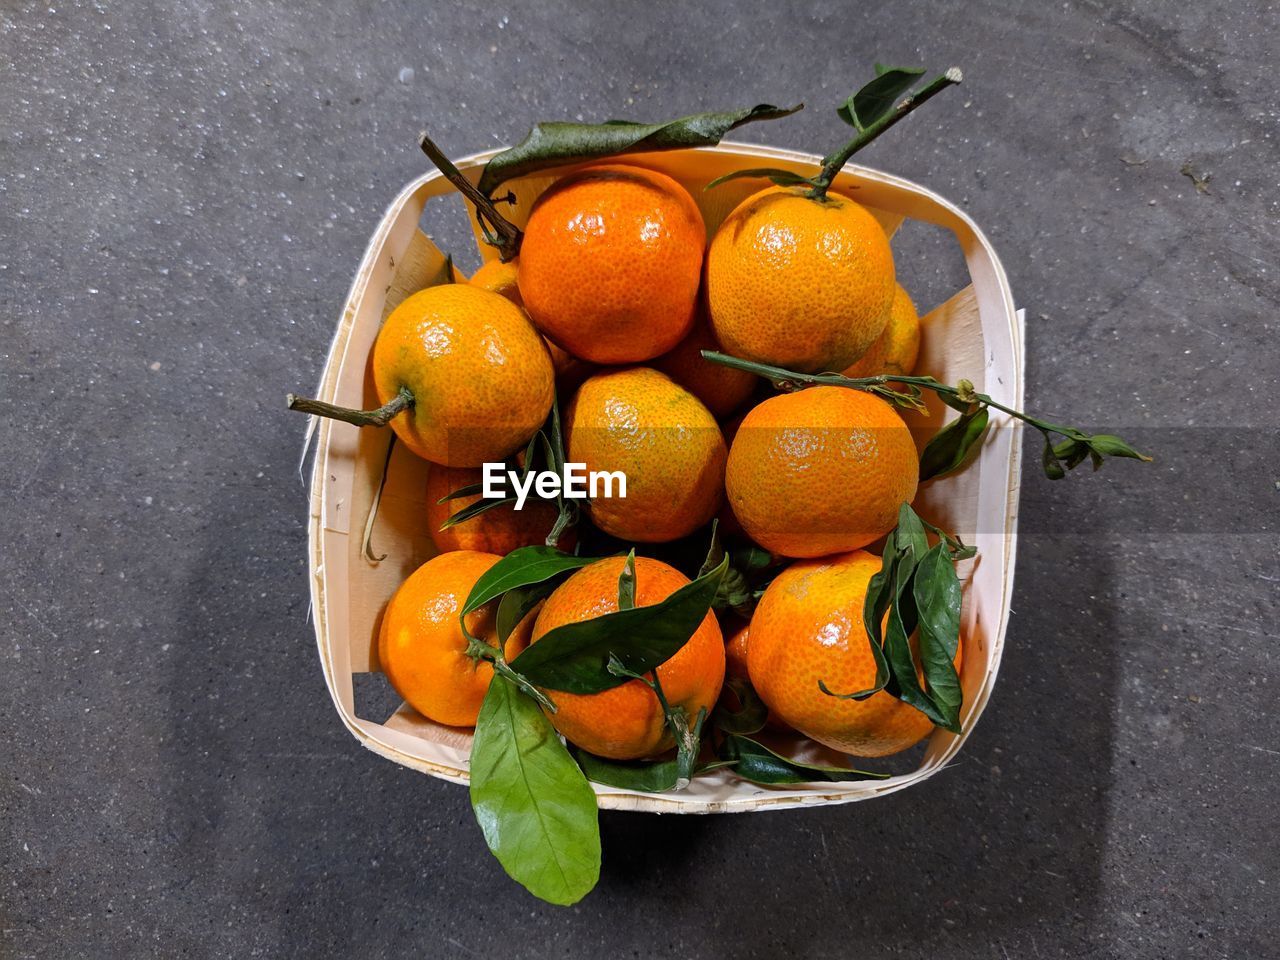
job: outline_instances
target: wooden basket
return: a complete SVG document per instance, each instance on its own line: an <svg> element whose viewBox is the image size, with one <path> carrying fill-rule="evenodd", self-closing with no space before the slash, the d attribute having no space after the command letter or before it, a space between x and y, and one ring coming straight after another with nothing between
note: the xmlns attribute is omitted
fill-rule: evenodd
<svg viewBox="0 0 1280 960"><path fill-rule="evenodd" d="M383 606L405 577L433 554L423 510L427 464L396 444L372 535L375 553L387 555L377 564L361 556L362 534L386 456L390 432L320 421L310 495L309 546L312 609L323 672L339 716L362 745L402 765L457 783L467 782L471 732L432 723L404 704L388 719L357 716L353 692L353 674L378 670L376 635ZM915 771L885 780L766 788L745 782L722 770L699 777L683 792L647 794L596 785L600 807L665 813L745 812L862 800L900 790L933 774L956 754L984 708L997 674L1008 617L1014 567L1020 452L1018 423L993 410L989 435L976 460L962 472L921 488L917 509L978 547L978 558L961 565L964 584L963 734L935 730ZM849 190L876 215L891 236L907 218L949 229L960 245L972 282L925 316L919 369L951 384L963 377L1004 404L1021 409L1023 397L1023 319L1014 306L1004 270L987 239L963 212L932 192L898 177L849 165L834 183L837 190ZM408 184L389 207L369 243L342 312L317 395L324 400L352 407L376 406L367 360L381 322L408 294L444 279L445 258L418 226L428 198L457 194L445 178L433 171ZM708 180L737 169L771 165L810 175L820 162L817 156L751 145L726 143L714 148L633 156L628 161L664 171L685 185L700 205L710 234L741 199L765 185L759 181L734 181L704 193ZM534 200L556 177L542 174L509 183L518 200L508 215L521 226ZM459 161L458 167L473 179L496 150ZM819 758L822 747L797 740L795 754ZM935 404L931 428L942 424L944 410Z"/></svg>

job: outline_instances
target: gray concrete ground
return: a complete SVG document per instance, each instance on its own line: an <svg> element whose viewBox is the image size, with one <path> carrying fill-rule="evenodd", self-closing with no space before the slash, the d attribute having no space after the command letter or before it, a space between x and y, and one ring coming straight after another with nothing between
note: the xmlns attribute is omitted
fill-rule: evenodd
<svg viewBox="0 0 1280 960"><path fill-rule="evenodd" d="M1278 388L1276 10L1269 2L736 4L188 3L49 0L0 8L0 378L5 547L0 563L0 957L880 957L1275 957L1280 730L1276 714L1279 468L1274 407ZM714 106L807 100L802 116L741 131L741 138L821 151L840 133L832 108L877 60L964 67L966 78L863 157L954 197L991 233L1028 315L1030 404L1044 413L1139 434L1160 458L1050 485L1028 462L1016 598L1003 673L990 707L960 762L925 785L883 801L801 813L711 818L605 815L605 875L593 896L567 911L534 903L487 857L462 791L364 753L341 727L326 696L306 617L304 498L295 467L302 423L281 407L284 391L314 383L351 273L385 203L425 166L413 138L424 124L456 155L517 139L535 118L660 118ZM904 269L923 301L947 289L957 268L924 238ZM432 225L460 245L461 221Z"/></svg>

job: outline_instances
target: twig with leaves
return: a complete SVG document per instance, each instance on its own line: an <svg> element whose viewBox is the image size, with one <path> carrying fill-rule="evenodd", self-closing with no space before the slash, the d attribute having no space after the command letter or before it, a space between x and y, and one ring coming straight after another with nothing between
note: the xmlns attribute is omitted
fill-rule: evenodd
<svg viewBox="0 0 1280 960"><path fill-rule="evenodd" d="M844 387L872 393L901 407L923 410L922 390L930 390L949 406L960 412L960 416L945 426L932 438L922 454L920 480L927 480L953 472L965 463L970 452L983 438L988 421L988 408L996 409L1039 430L1045 441L1043 460L1044 473L1051 479L1060 479L1088 458L1096 471L1107 458L1125 458L1151 462L1151 457L1139 452L1118 436L1107 434L1088 434L1077 428L1052 423L1014 409L976 390L970 381L962 379L954 386L944 384L929 376L883 375L853 378L834 373L808 374L704 350L702 356L712 362L753 373L770 381L777 390L788 392L823 385ZM895 389L894 384L902 385L906 389Z"/></svg>

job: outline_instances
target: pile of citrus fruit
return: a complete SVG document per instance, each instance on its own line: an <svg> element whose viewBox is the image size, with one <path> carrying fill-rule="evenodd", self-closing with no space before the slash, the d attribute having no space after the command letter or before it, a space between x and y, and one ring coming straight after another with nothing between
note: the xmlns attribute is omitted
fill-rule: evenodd
<svg viewBox="0 0 1280 960"><path fill-rule="evenodd" d="M809 199L801 187L768 187L743 202L710 237L689 190L662 172L617 162L586 166L556 181L532 207L517 259L490 261L467 283L438 285L409 297L388 318L373 350L373 370L380 401L410 389L414 407L390 423L410 449L435 463L423 501L440 554L408 579L382 619L380 654L383 669L406 701L432 720L451 725L474 725L492 669L470 657L457 612L481 574L512 550L546 543L557 516L552 500L530 500L519 512L508 503L439 529L480 496L448 497L481 481L481 465L521 454L561 396L565 457L591 471L622 471L627 495L586 501L591 536L637 546L636 604L658 603L689 581L685 574L643 550L687 538L720 516L730 545L753 543L778 559L776 577L761 598L744 647L747 677L778 723L853 754L875 757L908 748L933 727L922 712L882 691L862 701L833 699L817 683L857 691L874 685L876 671L860 617L867 586L880 561L864 549L888 533L918 487L918 455L911 433L892 403L876 395L835 386L772 395L753 374L705 360L704 348L805 372L850 370L850 376L913 372L921 332L917 311L897 279L889 239L877 219L849 196ZM556 696L552 723L572 743L601 757L630 760L652 757L673 745L655 692L633 680L604 693ZM725 672L725 635L747 630L733 612L712 614L658 673L668 700L692 712L715 707ZM508 660L557 625L616 610L621 558L613 555L571 575L506 639ZM477 611L473 636L492 629L493 610Z"/></svg>
<svg viewBox="0 0 1280 960"><path fill-rule="evenodd" d="M981 435L990 398L915 375L922 326L884 229L873 213L831 183L849 154L958 77L950 72L904 100L921 71L882 71L840 110L857 135L809 178L785 169L741 172L769 181L710 230L688 188L626 153L689 145L690 130L718 135L747 119L786 114L773 108L689 118L669 125L547 125L509 153L512 176L528 171L528 143L542 144L541 166L560 170L518 230L423 137L423 148L474 204L499 253L476 273L417 292L395 307L379 333L370 362L381 408L357 413L306 400L293 405L363 425L389 425L400 442L432 464L422 503L439 553L406 579L382 613L378 651L382 670L406 703L437 724L475 728L471 796L489 845L511 874L548 901L572 902L594 883L600 844L574 812L595 805L587 780L640 790L676 790L711 766L764 785L873 777L848 765L819 767L790 760L776 738L803 736L850 757L881 757L911 748L938 727L960 730L960 587L953 560L973 552L913 512L923 459L898 408L918 405L923 386L961 413L929 446L924 480L959 467ZM572 501L556 490L527 499L482 496L485 463L519 474L581 464L587 473L625 477L625 493ZM1013 414L1066 437L1056 456L1068 469L1111 442ZM559 133L568 147L543 149Z"/></svg>

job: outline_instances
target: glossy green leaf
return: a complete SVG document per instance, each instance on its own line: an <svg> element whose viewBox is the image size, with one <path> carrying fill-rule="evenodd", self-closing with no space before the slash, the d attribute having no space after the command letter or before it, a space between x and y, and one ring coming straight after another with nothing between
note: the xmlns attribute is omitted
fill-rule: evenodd
<svg viewBox="0 0 1280 960"><path fill-rule="evenodd" d="M773 554L755 545L731 550L731 565L749 575L763 571L774 565L777 561Z"/></svg>
<svg viewBox="0 0 1280 960"><path fill-rule="evenodd" d="M557 395L553 401L545 428L537 434L541 439L547 462L547 469L558 474L563 474L565 462L565 444L560 413L559 399ZM549 545L556 545L565 531L575 526L579 519L580 513L579 501L565 497L562 490L557 494L558 516L545 542ZM526 470L532 461L526 457Z"/></svg>
<svg viewBox="0 0 1280 960"><path fill-rule="evenodd" d="M898 550L910 550L912 565L919 562L929 548L927 537L922 521L909 504L903 503L899 508L898 522L894 532Z"/></svg>
<svg viewBox="0 0 1280 960"><path fill-rule="evenodd" d="M852 95L836 112L845 122L860 130L865 129L892 111L905 94L913 88L925 72L924 68L887 68L877 64L877 76Z"/></svg>
<svg viewBox="0 0 1280 960"><path fill-rule="evenodd" d="M966 411L938 431L930 440L921 454L919 472L920 482L947 475L957 470L966 463L971 452L980 442L988 425L989 413L985 406L979 406L971 412Z"/></svg>
<svg viewBox="0 0 1280 960"><path fill-rule="evenodd" d="M552 592L558 584L554 577L544 581L515 588L503 593L499 602L496 618L496 630L499 643L505 647L506 640L526 615L536 607L538 603Z"/></svg>
<svg viewBox="0 0 1280 960"><path fill-rule="evenodd" d="M613 612L587 620L562 625L546 633L511 662L512 667L538 688L582 694L594 693L620 685L628 679L608 670L611 654L632 674L647 674L671 657L687 642L708 613L728 564L724 557L715 569L677 590L660 603Z"/></svg>
<svg viewBox="0 0 1280 960"><path fill-rule="evenodd" d="M536 124L521 143L496 155L487 164L478 183L479 191L490 196L506 180L566 164L629 154L716 145L730 131L746 123L783 117L798 111L803 105L785 108L762 104L750 108L721 112L696 114L665 123L649 124L613 121L601 124L550 122Z"/></svg>
<svg viewBox="0 0 1280 960"><path fill-rule="evenodd" d="M804 764L781 756L758 742L747 737L731 734L725 738L718 754L722 759L733 763L732 769L735 774L754 783L769 785L778 785L820 782L836 782L867 779L886 779L890 774L863 771L855 769Z"/></svg>
<svg viewBox="0 0 1280 960"><path fill-rule="evenodd" d="M807 185L812 186L812 179L791 171L780 168L751 168L731 172L714 179L704 186L703 190L710 190L726 182L741 179L766 179L779 186Z"/></svg>
<svg viewBox="0 0 1280 960"><path fill-rule="evenodd" d="M724 689L730 691L738 702L738 708L734 709L729 706L723 691L711 717L713 725L726 734L749 735L759 732L764 726L768 717L768 709L747 679L735 677L727 677L724 683Z"/></svg>
<svg viewBox="0 0 1280 960"><path fill-rule="evenodd" d="M476 483L469 484L447 493L436 501L437 504L443 504L451 500L480 495L483 493L484 485L481 481Z"/></svg>
<svg viewBox="0 0 1280 960"><path fill-rule="evenodd" d="M601 858L597 805L594 792L539 706L501 675L493 677L477 721L470 762L470 794L473 810L489 847L509 875L537 897L553 904L568 905L580 900L598 881Z"/></svg>
<svg viewBox="0 0 1280 960"><path fill-rule="evenodd" d="M889 664L883 649L883 627L885 615L893 600L893 588L896 581L896 570L901 558L895 529L887 536L883 551L881 568L870 578L863 608L863 620L876 668L876 674L872 686L864 690L844 693L829 690L820 679L819 685L823 692L844 698L859 700L864 699L884 688L890 679Z"/></svg>
<svg viewBox="0 0 1280 960"><path fill-rule="evenodd" d="M654 793L669 791L677 787L679 780L679 770L677 760L673 758L659 761L619 761L603 758L575 748L573 755L582 771L588 779L604 785L643 792Z"/></svg>
<svg viewBox="0 0 1280 960"><path fill-rule="evenodd" d="M904 555L895 572L894 600L890 605L884 640L885 655L890 667L890 678L885 688L890 694L914 706L936 723L941 723L946 719L933 703L921 685L909 639L916 629L918 617L912 587L918 557Z"/></svg>
<svg viewBox="0 0 1280 960"><path fill-rule="evenodd" d="M946 721L940 725L959 733L959 711L964 695L953 663L959 641L962 588L945 542L940 542L928 551L917 567L913 580L913 590L918 623L918 645L929 698Z"/></svg>
<svg viewBox="0 0 1280 960"><path fill-rule="evenodd" d="M573 556L551 547L538 545L518 548L505 556L479 578L469 594L461 614L466 615L510 590L545 581L562 573L595 563L598 558Z"/></svg>
<svg viewBox="0 0 1280 960"><path fill-rule="evenodd" d="M500 499L481 499L451 514L441 525L440 529L444 530L465 522L488 511L507 504L513 504L515 500L514 496Z"/></svg>

